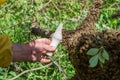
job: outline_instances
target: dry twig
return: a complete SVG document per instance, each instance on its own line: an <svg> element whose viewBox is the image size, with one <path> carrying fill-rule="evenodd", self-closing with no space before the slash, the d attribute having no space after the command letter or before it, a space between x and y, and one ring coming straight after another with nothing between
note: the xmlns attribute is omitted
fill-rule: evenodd
<svg viewBox="0 0 120 80"><path fill-rule="evenodd" d="M24 71L18 75L10 79L10 80L14 80L18 78L24 74L32 71L36 71L41 69L46 68L52 65L54 63L52 62L44 66L40 67L27 70Z"/></svg>

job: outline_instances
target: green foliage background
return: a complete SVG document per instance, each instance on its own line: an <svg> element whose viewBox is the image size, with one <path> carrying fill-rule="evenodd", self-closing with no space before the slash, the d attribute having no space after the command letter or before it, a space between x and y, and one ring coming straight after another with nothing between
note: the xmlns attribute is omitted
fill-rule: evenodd
<svg viewBox="0 0 120 80"><path fill-rule="evenodd" d="M32 23L35 20L32 18L36 17L38 22L40 25L41 26L50 30L55 30L59 24L60 23L62 22L64 24L64 28L70 30L70 29L74 29L77 27L76 26L80 25L82 21L83 21L87 14L87 12L91 4L91 0L90 1L86 0L7 0L7 2L5 4L0 7L0 34L8 34L13 42L18 43L26 43L34 39L39 38L41 37L37 36L33 36L31 33L30 35L30 27ZM96 28L99 30L108 29L112 29L110 28L116 29L120 27L120 16L116 17L118 18L113 18L112 15L116 14L117 10L118 11L120 12L120 1L118 0L104 0L103 8L102 8L98 23L96 23ZM17 80L64 80L64 79L63 75L55 65L52 65L52 66L41 70L30 72L19 77ZM36 62L37 63L22 62L20 63L16 63L20 69L17 71L13 66L13 65L9 68L0 68L0 80L9 80L9 79L14 77L23 71L27 69L32 69L32 68L44 66L43 64ZM66 74L69 80L74 74L75 73L73 68L69 60L67 52L61 44L58 48L58 50L55 54L54 57L62 67Z"/></svg>

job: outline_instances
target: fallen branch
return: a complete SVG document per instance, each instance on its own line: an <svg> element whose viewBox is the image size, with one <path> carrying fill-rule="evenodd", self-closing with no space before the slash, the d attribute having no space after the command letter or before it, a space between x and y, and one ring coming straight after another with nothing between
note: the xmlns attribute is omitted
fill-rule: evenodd
<svg viewBox="0 0 120 80"><path fill-rule="evenodd" d="M27 72L35 71L48 67L52 65L53 63L52 62L42 67L36 68L31 69L23 71L23 72L16 76L8 80L14 80L18 78L24 74L29 73Z"/></svg>
<svg viewBox="0 0 120 80"><path fill-rule="evenodd" d="M49 5L49 2L50 4L52 0L50 0L45 4L41 5L37 11L35 12L39 12L40 11Z"/></svg>
<svg viewBox="0 0 120 80"><path fill-rule="evenodd" d="M59 65L57 61L52 59L52 57L50 57L50 58L52 62L42 67L36 68L31 69L23 71L23 72L12 78L9 80L14 80L25 74L29 72L36 71L41 69L46 68L52 65L53 64L54 64L58 67L59 71L63 74L64 78L64 80L67 80L67 77L64 71L60 65Z"/></svg>
<svg viewBox="0 0 120 80"><path fill-rule="evenodd" d="M67 80L67 77L64 71L61 66L60 66L56 60L53 60L50 56L50 58L54 64L58 67L59 71L63 74L64 78L64 80Z"/></svg>

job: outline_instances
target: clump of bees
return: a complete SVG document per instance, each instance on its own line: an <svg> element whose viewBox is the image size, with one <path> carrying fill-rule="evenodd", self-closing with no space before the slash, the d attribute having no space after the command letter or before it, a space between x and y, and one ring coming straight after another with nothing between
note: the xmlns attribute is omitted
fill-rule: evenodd
<svg viewBox="0 0 120 80"><path fill-rule="evenodd" d="M63 40L62 38L62 43L68 51L69 57L69 58L71 62L74 67L76 73L72 80L119 80L120 78L120 42L120 30L113 30L105 31L107 30L99 31L95 30L94 26L95 24L98 20L99 15L102 5L102 0L95 0L92 6L89 10L88 15L80 26L79 26L74 30L62 30L63 35L62 33ZM98 64L97 66L93 68L89 67L89 60L91 56L90 56L86 54L89 49L94 48L101 48L99 47L104 46L104 48L109 54L110 59L104 63L103 67L100 67ZM34 27L33 29L32 27L32 33L39 35L39 34L45 36L43 37L48 36L52 35L50 34L54 32L50 32L46 30L39 28L39 29ZM47 31L47 35L46 33Z"/></svg>
<svg viewBox="0 0 120 80"><path fill-rule="evenodd" d="M71 79L74 80L119 80L120 78L120 44L120 32L115 30L110 30L108 31L104 30L99 32L94 29L94 24L97 22L100 11L102 4L102 0L95 0L94 4L93 4L88 13L88 15L81 25L76 28L76 30L63 30L63 40L62 42L65 47L68 51L70 60L74 67L76 72L75 76ZM100 67L98 64L97 66L93 68L89 67L89 62L90 56L86 54L89 49L92 48L101 48L99 47L104 46L105 50L109 53L110 59L104 63L103 67Z"/></svg>

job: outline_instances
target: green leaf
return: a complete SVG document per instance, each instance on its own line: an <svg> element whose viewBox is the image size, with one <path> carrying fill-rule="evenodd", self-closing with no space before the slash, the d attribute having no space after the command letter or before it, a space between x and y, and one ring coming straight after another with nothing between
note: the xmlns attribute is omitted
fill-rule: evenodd
<svg viewBox="0 0 120 80"><path fill-rule="evenodd" d="M91 67L95 67L98 63L98 54L90 58L89 62L90 66Z"/></svg>
<svg viewBox="0 0 120 80"><path fill-rule="evenodd" d="M107 51L105 49L102 54L103 58L107 60L109 60L109 55Z"/></svg>
<svg viewBox="0 0 120 80"><path fill-rule="evenodd" d="M98 53L99 49L97 48L90 48L92 49L88 50L87 54L90 55L96 55Z"/></svg>
<svg viewBox="0 0 120 80"><path fill-rule="evenodd" d="M10 75L15 76L16 76L16 73L12 71L11 70Z"/></svg>
<svg viewBox="0 0 120 80"><path fill-rule="evenodd" d="M99 60L102 64L103 63L105 62L105 58L103 57L101 53L100 52L98 58L99 56Z"/></svg>

